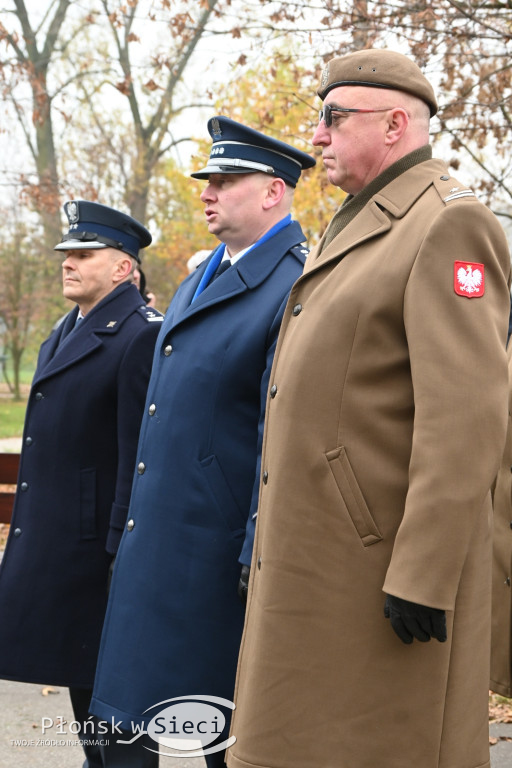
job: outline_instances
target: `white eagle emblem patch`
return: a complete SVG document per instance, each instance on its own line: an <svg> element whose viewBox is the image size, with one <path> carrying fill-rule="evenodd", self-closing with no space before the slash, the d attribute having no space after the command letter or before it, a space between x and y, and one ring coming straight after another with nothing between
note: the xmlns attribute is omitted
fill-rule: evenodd
<svg viewBox="0 0 512 768"><path fill-rule="evenodd" d="M479 263L475 263L456 261L454 263L454 289L457 294L463 296L470 298L480 297L484 295L485 285L484 277L485 271L484 265Z"/></svg>

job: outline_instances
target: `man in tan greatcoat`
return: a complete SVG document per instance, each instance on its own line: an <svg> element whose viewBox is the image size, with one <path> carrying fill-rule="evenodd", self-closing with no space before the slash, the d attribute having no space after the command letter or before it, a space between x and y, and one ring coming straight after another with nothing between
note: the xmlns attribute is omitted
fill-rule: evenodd
<svg viewBox="0 0 512 768"><path fill-rule="evenodd" d="M270 378L257 531L253 556L246 621L239 665L232 733L238 740L226 753L229 768L488 768L488 689L490 632L491 520L490 487L498 469L505 439L507 406L507 365L505 349L509 308L509 252L503 232L492 213L432 155L428 142L429 119L437 107L432 87L412 60L391 51L364 50L328 62L318 92L324 104L312 143L321 147L329 181L349 193L290 293Z"/></svg>
<svg viewBox="0 0 512 768"><path fill-rule="evenodd" d="M508 426L505 449L494 492L493 562L492 623L491 665L490 688L503 696L512 697L512 519L512 344L509 340L508 349L509 383L509 407Z"/></svg>

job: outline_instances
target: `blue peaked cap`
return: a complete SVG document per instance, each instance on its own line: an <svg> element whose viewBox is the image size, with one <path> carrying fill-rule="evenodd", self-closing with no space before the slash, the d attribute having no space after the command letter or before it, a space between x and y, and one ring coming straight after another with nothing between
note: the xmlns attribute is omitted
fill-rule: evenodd
<svg viewBox="0 0 512 768"><path fill-rule="evenodd" d="M263 172L282 179L292 186L296 186L302 170L313 167L317 162L313 157L281 141L267 136L253 129L224 116L215 116L208 121L208 131L214 141L206 167L190 175L195 178L206 179L212 174Z"/></svg>
<svg viewBox="0 0 512 768"><path fill-rule="evenodd" d="M69 224L69 230L63 237L61 242L55 246L54 250L91 249L99 249L109 247L113 247L130 255L140 263L139 250L149 245L153 239L150 232L139 222L127 214L99 203L79 200L65 202L64 208Z"/></svg>

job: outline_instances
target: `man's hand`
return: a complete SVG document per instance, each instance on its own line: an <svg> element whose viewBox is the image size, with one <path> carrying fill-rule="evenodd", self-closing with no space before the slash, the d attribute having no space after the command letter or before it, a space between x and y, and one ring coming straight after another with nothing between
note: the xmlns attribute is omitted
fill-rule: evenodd
<svg viewBox="0 0 512 768"><path fill-rule="evenodd" d="M385 617L390 619L392 627L400 639L406 644L412 643L414 638L422 642L427 642L433 637L440 642L445 642L447 638L446 619L444 610L432 608L411 602L392 595L387 595L384 610Z"/></svg>
<svg viewBox="0 0 512 768"><path fill-rule="evenodd" d="M245 606L247 599L248 588L249 582L250 570L250 566L243 565L241 571L237 592L240 599Z"/></svg>

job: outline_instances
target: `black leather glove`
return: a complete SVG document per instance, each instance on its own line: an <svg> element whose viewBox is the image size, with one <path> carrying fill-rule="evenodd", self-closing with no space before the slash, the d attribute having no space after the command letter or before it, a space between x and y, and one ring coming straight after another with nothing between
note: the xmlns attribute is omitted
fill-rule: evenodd
<svg viewBox="0 0 512 768"><path fill-rule="evenodd" d="M386 618L390 619L392 627L400 639L406 644L412 643L414 638L422 642L428 642L432 637L441 642L445 642L447 638L446 617L444 610L432 608L411 602L392 595L386 595L384 614Z"/></svg>
<svg viewBox="0 0 512 768"><path fill-rule="evenodd" d="M250 566L242 565L242 566L237 592L240 599L245 606L247 599L248 588L249 582L250 570Z"/></svg>

